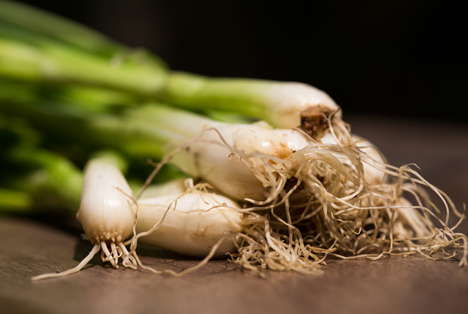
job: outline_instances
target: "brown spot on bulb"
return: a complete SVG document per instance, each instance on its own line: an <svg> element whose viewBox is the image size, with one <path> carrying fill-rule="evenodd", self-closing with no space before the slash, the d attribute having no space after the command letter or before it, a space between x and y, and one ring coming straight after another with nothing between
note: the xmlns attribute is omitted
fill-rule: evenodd
<svg viewBox="0 0 468 314"><path fill-rule="evenodd" d="M302 130L315 140L319 140L328 132L329 128L329 123L328 118L332 115L333 111L325 107L320 106L312 106L301 112L301 122L300 129Z"/></svg>

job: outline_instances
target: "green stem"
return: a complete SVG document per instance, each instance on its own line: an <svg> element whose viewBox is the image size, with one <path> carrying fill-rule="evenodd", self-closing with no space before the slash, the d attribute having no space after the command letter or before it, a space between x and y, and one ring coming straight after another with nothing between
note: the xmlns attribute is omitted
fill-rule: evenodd
<svg viewBox="0 0 468 314"><path fill-rule="evenodd" d="M4 112L11 115L19 115L28 119L32 126L41 131L47 136L60 136L63 140L87 147L92 147L96 150L117 149L132 157L143 158L152 158L159 159L164 157L173 149L199 133L203 126L213 122L207 118L188 112L153 103L128 109L119 114L87 114L68 111L68 104L42 103L36 103L6 102L1 105Z"/></svg>
<svg viewBox="0 0 468 314"><path fill-rule="evenodd" d="M5 213L5 212L10 213L22 213L31 211L33 202L31 195L28 192L9 189L0 188L0 212Z"/></svg>
<svg viewBox="0 0 468 314"><path fill-rule="evenodd" d="M38 34L44 35L62 41L93 53L109 55L126 48L115 42L103 35L89 28L58 16L26 5L9 1L0 1L0 20L14 25Z"/></svg>
<svg viewBox="0 0 468 314"><path fill-rule="evenodd" d="M41 149L20 147L10 153L10 157L15 163L23 165L31 170L27 175L21 178L16 178L15 185L20 189L29 193L32 199L29 205L34 208L59 208L63 207L75 212L79 204L83 178L80 169L73 164L67 159L55 153Z"/></svg>
<svg viewBox="0 0 468 314"><path fill-rule="evenodd" d="M106 89L94 86L72 85L59 85L49 84L42 82L38 83L18 80L4 79L0 79L0 102L30 102L28 103L55 102L66 103L70 111L76 110L89 113L95 113L115 111L119 107L135 106L141 99L135 96L135 95L115 90Z"/></svg>
<svg viewBox="0 0 468 314"><path fill-rule="evenodd" d="M232 112L261 119L265 117L268 108L265 103L265 98L262 94L262 89L270 85L272 82L249 79L212 78L181 72L174 72L169 77L166 87L161 94L161 99L165 102L195 111L206 110L214 110Z"/></svg>
<svg viewBox="0 0 468 314"><path fill-rule="evenodd" d="M114 65L110 62L78 51L74 51L60 46L48 45L37 47L5 39L0 39L0 76L32 81L47 81L61 83L74 83L100 86L147 96L157 95L166 83L166 72L162 69L150 66L145 67L134 63L123 62Z"/></svg>

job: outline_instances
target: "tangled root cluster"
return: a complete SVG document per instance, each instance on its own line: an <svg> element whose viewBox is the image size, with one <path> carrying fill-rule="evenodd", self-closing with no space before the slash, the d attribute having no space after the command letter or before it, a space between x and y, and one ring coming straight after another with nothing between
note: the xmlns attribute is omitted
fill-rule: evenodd
<svg viewBox="0 0 468 314"><path fill-rule="evenodd" d="M459 247L463 250L460 266L467 266L468 240L466 235L454 231L465 218L465 211L461 214L447 195L423 178L416 170L414 165L390 166L375 148L361 139L351 136L349 127L339 119L328 119L333 143L327 143L313 139L304 133L309 139L309 145L284 158L267 155L256 152L248 154L231 147L216 128L204 130L217 132L224 146L230 150L230 157L247 166L268 192L268 196L263 200L246 199L241 203L244 216L242 232L236 234L236 252L230 253L231 260L241 267L261 273L263 269L282 271L290 270L302 273L313 274L322 273L320 265L326 263L327 258L354 259L364 258L376 260L386 256L419 254L432 260L449 259L457 256ZM207 262L223 239L221 239L211 252L201 263L180 273L165 271L174 275L182 275L199 268ZM161 166L194 141L182 146L160 163L147 182L150 182ZM440 218L442 213L437 204L430 199L429 193L437 196L445 212L445 219ZM459 219L455 226L449 227L449 213L455 214ZM203 183L200 191L206 192L207 185ZM138 259L139 264L145 269L162 273L143 266Z"/></svg>
<svg viewBox="0 0 468 314"><path fill-rule="evenodd" d="M238 235L237 252L230 255L232 260L242 267L257 271L262 269L291 270L303 273L316 273L321 271L319 267L330 256L342 259L366 258L375 260L385 256L419 254L433 260L454 258L457 254L457 248L464 248L460 266L466 266L468 253L467 236L453 231L465 217L465 212L460 213L447 195L428 182L410 164L397 168L375 159L365 152L359 142L352 137L347 126L339 120L332 125L331 132L337 144L327 144L312 140L306 148L296 152L286 160L269 156L251 155L245 157L234 151L247 164L258 164L260 159L263 166L256 175L271 191L270 197L265 201L247 200L244 206L245 217L243 233ZM440 200L446 213L444 221L439 216L441 212L436 204L432 202L427 191L432 191ZM448 226L450 212L459 217L458 223L452 227ZM370 180L365 173L371 171L381 175L379 180Z"/></svg>

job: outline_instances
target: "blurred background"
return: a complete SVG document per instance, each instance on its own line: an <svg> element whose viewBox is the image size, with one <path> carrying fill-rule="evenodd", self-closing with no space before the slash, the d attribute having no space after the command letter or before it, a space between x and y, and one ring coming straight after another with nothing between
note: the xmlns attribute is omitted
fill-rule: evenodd
<svg viewBox="0 0 468 314"><path fill-rule="evenodd" d="M406 0L356 1L332 0L308 1L196 0L83 0L77 1L29 0L24 2L81 22L106 34L117 41L136 47L146 47L163 58L172 69L213 76L230 77L246 77L309 83L328 92L343 109L345 114L380 114L468 123L468 48L468 1Z"/></svg>

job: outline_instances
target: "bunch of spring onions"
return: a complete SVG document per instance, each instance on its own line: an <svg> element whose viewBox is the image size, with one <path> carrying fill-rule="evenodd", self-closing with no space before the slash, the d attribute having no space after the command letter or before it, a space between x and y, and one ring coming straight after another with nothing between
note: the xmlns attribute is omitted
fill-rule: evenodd
<svg viewBox="0 0 468 314"><path fill-rule="evenodd" d="M26 211L55 207L78 210L77 217L93 247L88 257L75 268L63 273L45 274L34 279L63 276L80 270L96 253L101 252L102 260L118 267L142 268L158 273L184 274L201 266L212 257L229 255L232 261L242 267L256 271L265 269L317 273L328 257L377 259L383 256L420 254L433 259L452 258L461 246L464 251L460 265L467 265L467 236L448 226L448 212L464 218L447 196L410 167L394 167L389 165L372 144L350 133L348 125L342 121L340 109L326 93L306 84L239 79L217 79L170 71L156 56L142 50L131 50L85 27L13 2L0 1L0 135L6 146L2 162L6 174L0 181L0 209ZM181 273L153 269L142 264L136 252L139 240L173 251L205 258L200 264ZM436 214L440 211L425 190L429 190L441 199L447 214L443 221ZM153 161L153 172L144 164L148 159ZM167 183L151 186L158 179Z"/></svg>

